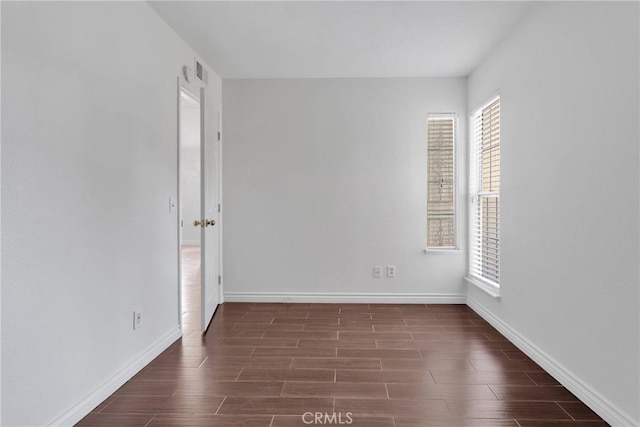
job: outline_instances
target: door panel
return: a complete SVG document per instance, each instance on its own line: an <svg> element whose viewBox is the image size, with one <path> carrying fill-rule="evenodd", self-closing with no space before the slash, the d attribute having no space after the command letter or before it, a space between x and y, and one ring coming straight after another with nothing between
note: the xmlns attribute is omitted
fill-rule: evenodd
<svg viewBox="0 0 640 427"><path fill-rule="evenodd" d="M218 158L219 154L218 127L218 112L210 95L204 87L200 91L201 135L201 220L203 224L201 228L201 301L202 327L203 334L209 325L220 300L218 280L219 272L219 227L218 200Z"/></svg>

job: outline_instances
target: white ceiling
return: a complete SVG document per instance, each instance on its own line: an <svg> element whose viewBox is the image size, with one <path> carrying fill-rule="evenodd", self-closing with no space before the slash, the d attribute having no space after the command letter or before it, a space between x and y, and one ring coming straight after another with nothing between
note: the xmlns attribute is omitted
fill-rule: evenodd
<svg viewBox="0 0 640 427"><path fill-rule="evenodd" d="M435 77L466 76L514 27L531 6L529 2L437 1L281 1L149 1L151 5L203 58L222 78L311 78L334 77Z"/></svg>

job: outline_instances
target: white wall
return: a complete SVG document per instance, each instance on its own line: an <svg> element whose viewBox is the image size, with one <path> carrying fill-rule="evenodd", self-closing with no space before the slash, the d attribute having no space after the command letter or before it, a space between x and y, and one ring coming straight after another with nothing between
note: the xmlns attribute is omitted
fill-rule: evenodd
<svg viewBox="0 0 640 427"><path fill-rule="evenodd" d="M177 212L169 213L169 197L177 196L177 78L183 64L193 64L194 53L144 2L104 2L2 3L2 245L2 425L44 426L56 420L71 422L76 405L146 351L178 331ZM138 331L132 331L132 310L141 309L144 323ZM220 79L210 72L215 97L220 98Z"/></svg>
<svg viewBox="0 0 640 427"><path fill-rule="evenodd" d="M640 425L639 406L639 315L638 302L639 128L639 3L568 3L540 4L517 29L469 78L469 108L477 107L498 89L501 93L502 179L501 300L495 300L471 285L469 289L470 303L479 305L564 368L577 382L588 389L582 396L614 425Z"/></svg>
<svg viewBox="0 0 640 427"><path fill-rule="evenodd" d="M466 78L452 79L347 79L223 80L223 101L225 105L223 176L225 221L224 246L225 295L227 299L310 299L309 293L329 293L344 302L350 294L379 294L387 294L384 299L423 302L425 296L464 295L463 278L467 260L464 253L424 255L426 232L426 146L425 142L427 113L456 112L461 114L458 128L460 142L466 139ZM396 279L373 279L373 265L397 265ZM459 197L461 208L460 233L465 231L465 196L461 190ZM465 151L460 149L460 164L464 165ZM467 177L461 169L460 178L464 183Z"/></svg>
<svg viewBox="0 0 640 427"><path fill-rule="evenodd" d="M181 151L180 155L181 169L181 199L182 217L184 224L182 230L182 242L186 245L200 245L200 241L201 227L193 227L193 221L201 217L200 193L201 189L200 184L200 112L199 108L184 108L181 113Z"/></svg>

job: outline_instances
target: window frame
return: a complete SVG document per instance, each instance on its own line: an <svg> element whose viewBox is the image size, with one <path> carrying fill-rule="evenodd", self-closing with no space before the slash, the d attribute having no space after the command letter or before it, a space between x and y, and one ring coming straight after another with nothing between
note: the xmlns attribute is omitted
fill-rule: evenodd
<svg viewBox="0 0 640 427"><path fill-rule="evenodd" d="M426 120L426 136L425 140L426 162L426 203L425 215L426 223L425 253L458 253L461 251L460 246L459 228L458 224L459 218L458 195L458 154L458 132L457 127L459 122L457 113L451 112L441 112L437 113L428 113ZM429 227L428 223L429 213L429 142L428 138L429 128L429 119L441 119L444 118L450 118L453 122L453 156L452 160L453 172L453 226L454 246L429 246Z"/></svg>
<svg viewBox="0 0 640 427"><path fill-rule="evenodd" d="M482 190L482 160L475 155L482 150L477 145L482 143L482 129L477 129L478 117L482 115L482 111L497 101L499 102L499 112L501 118L502 101L500 93L496 92L485 102L470 112L469 121L469 183L468 221L469 259L469 266L465 280L479 288L495 298L500 298L501 280L500 274L501 266L500 245L498 249L498 282L477 274L472 269L474 258L474 238L476 230L481 229L482 225L476 226L474 221L481 221L481 212L479 219L476 215L476 209L482 209L481 198L497 197L498 201L498 206L501 207L502 172L500 173L499 190L487 192ZM500 121L500 139L499 148L500 170L502 171L502 125ZM497 226L500 241L502 236L501 231L501 208L499 208ZM481 247L478 255L482 258L483 252ZM479 172L475 177L473 171Z"/></svg>

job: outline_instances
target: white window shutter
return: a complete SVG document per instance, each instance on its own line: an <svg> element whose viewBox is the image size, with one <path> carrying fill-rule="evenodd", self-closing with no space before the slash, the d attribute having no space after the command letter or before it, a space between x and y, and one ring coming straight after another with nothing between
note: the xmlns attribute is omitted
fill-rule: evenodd
<svg viewBox="0 0 640 427"><path fill-rule="evenodd" d="M470 192L471 196L470 215L470 275L483 279L499 287L500 281L500 99L496 98L475 113L472 118L470 156Z"/></svg>
<svg viewBox="0 0 640 427"><path fill-rule="evenodd" d="M427 247L431 249L450 249L456 247L456 205L455 134L455 118L453 114L441 114L430 116L427 121Z"/></svg>

